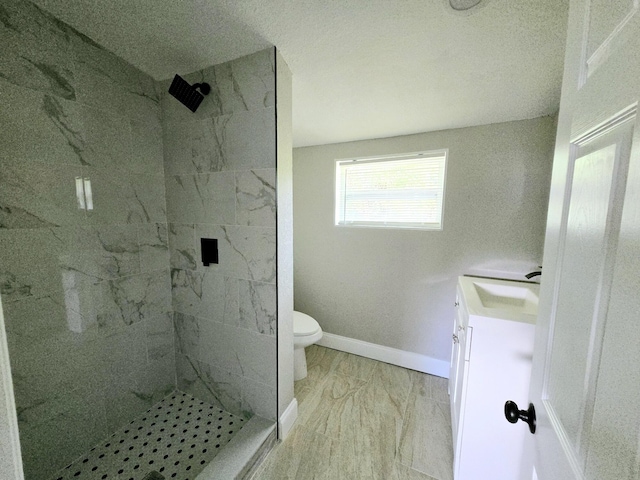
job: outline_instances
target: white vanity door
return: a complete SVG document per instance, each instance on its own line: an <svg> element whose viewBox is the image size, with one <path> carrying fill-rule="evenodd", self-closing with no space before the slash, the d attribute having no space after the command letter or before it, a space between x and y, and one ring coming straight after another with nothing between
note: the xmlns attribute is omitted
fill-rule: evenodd
<svg viewBox="0 0 640 480"><path fill-rule="evenodd" d="M638 0L571 0L565 70L549 210L531 391L531 399L537 411L538 431L529 437L527 452L536 469L525 469L522 479L637 480L640 476L640 295L640 132L636 111L640 93L640 7Z"/></svg>
<svg viewBox="0 0 640 480"><path fill-rule="evenodd" d="M454 322L452 360L450 374L450 395L453 439L455 440L458 436L458 429L460 421L460 413L462 405L462 392L465 374L465 354L467 343L466 326L468 323L468 315L466 312L461 293L458 290L456 305L456 317Z"/></svg>

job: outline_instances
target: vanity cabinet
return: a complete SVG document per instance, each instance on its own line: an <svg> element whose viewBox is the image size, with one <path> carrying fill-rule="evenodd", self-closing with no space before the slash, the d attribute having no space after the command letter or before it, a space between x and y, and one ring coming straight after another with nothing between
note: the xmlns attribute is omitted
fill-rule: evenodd
<svg viewBox="0 0 640 480"><path fill-rule="evenodd" d="M457 438L458 427L459 423L459 415L461 408L461 400L463 397L463 387L466 386L465 379L469 369L465 369L465 362L468 362L468 344L467 340L468 314L465 304L461 301L462 295L459 286L456 293L456 313L453 328L452 339L453 343L449 379L449 393L450 397L453 438Z"/></svg>
<svg viewBox="0 0 640 480"><path fill-rule="evenodd" d="M454 480L490 479L495 480L517 480L521 478L521 461L526 435L530 435L527 425L522 422L508 424L504 414L504 405L507 400L515 401L521 409L527 409L529 401L528 394L534 343L538 285L509 281L460 276L457 288L456 309L452 337L453 343L449 384L454 454Z"/></svg>

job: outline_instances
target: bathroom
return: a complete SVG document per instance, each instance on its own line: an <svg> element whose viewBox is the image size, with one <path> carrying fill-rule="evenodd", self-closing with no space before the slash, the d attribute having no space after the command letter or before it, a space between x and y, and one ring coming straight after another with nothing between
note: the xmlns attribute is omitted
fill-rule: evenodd
<svg viewBox="0 0 640 480"><path fill-rule="evenodd" d="M564 118L558 114L568 5L544 1L544 7L514 6L503 0L437 2L425 19L381 1L367 7L315 5L314 14L251 0L246 6L204 1L189 13L169 1L155 12L118 0L108 14L97 5L72 8L58 0L0 0L0 126L0 278L3 326L0 330L1 469L15 479L118 478L250 478L270 451L286 452L288 434L296 442L308 423L309 383L331 356L331 375L356 381L408 376L395 419L395 445L384 443L390 464L362 463L384 477L450 479L450 472L409 458L405 427L410 397L423 379L429 386L435 411L446 403L457 278L464 274L520 280L542 266L556 137ZM431 230L342 227L336 221L336 161L412 153L446 151L446 183L440 228ZM382 17L386 26L419 32L444 26L423 62L413 62L415 44L400 35L392 42L374 32ZM202 103L192 112L170 91L176 73L202 93ZM292 327L299 311L315 319L305 355ZM514 41L516 31L522 48L536 43L537 54L494 55L494 49ZM324 41L298 50L308 30ZM434 449L449 466L451 450L446 441ZM492 86L490 60L505 83ZM421 76L427 66L433 74L430 91ZM460 32L459 42L448 44L449 28ZM371 85L358 82L362 71L376 80ZM216 46L207 38L207 29L217 30ZM467 51L474 38L492 39ZM183 36L191 24L202 35ZM495 35L481 36L489 21ZM314 62L333 71L305 68ZM432 72L456 71L455 79ZM555 278L545 259L545 278ZM334 39L320 26L331 23ZM376 445L373 434L358 440ZM138 430L162 445L157 449ZM300 365L308 359L309 379Z"/></svg>

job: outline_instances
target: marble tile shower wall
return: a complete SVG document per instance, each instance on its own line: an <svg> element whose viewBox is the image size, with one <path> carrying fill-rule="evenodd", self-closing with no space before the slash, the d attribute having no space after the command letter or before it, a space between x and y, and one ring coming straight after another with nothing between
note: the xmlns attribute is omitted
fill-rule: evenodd
<svg viewBox="0 0 640 480"><path fill-rule="evenodd" d="M166 188L172 294L176 340L177 387L231 412L247 417L255 413L270 420L276 417L276 269L275 96L274 49L270 49L185 76L190 83L207 82L213 88L194 115L167 93L162 98ZM218 239L219 264L205 267L200 260L200 238ZM167 92L168 81L161 84L161 92Z"/></svg>
<svg viewBox="0 0 640 480"><path fill-rule="evenodd" d="M0 235L0 283L18 412L23 457L27 480L43 480L176 387L163 161L160 99L153 80L66 25L24 0L0 0ZM76 195L76 179L90 179L93 193L93 210L80 209Z"/></svg>

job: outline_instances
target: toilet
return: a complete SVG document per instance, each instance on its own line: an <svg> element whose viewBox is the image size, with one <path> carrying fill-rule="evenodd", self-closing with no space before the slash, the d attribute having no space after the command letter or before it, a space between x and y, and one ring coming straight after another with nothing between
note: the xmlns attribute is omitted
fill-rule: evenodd
<svg viewBox="0 0 640 480"><path fill-rule="evenodd" d="M317 321L310 316L301 312L293 311L293 318L294 344L294 380L297 381L303 379L307 376L307 365L305 353L305 348L319 341L322 337L323 332Z"/></svg>

